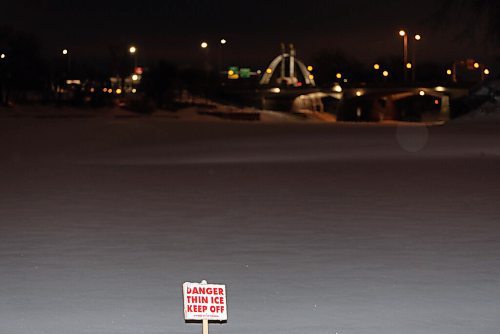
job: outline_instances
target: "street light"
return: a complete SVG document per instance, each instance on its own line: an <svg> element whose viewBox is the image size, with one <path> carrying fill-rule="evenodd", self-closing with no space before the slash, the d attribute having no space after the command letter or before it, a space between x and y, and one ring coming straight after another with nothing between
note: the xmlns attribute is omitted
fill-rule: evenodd
<svg viewBox="0 0 500 334"><path fill-rule="evenodd" d="M62 55L66 57L67 57L67 71L66 76L69 78L71 67L71 56L68 49L67 50L66 48L62 50Z"/></svg>
<svg viewBox="0 0 500 334"><path fill-rule="evenodd" d="M380 65L378 64L374 64L373 66L374 70L379 70L380 69Z"/></svg>
<svg viewBox="0 0 500 334"><path fill-rule="evenodd" d="M225 47L228 42L225 38L223 38L220 40L220 44L218 52L218 61L219 73L225 67L224 50Z"/></svg>
<svg viewBox="0 0 500 334"><path fill-rule="evenodd" d="M134 62L134 68L133 73L137 67L138 63L137 58L137 48L133 45L129 47L129 53L133 56Z"/></svg>
<svg viewBox="0 0 500 334"><path fill-rule="evenodd" d="M0 59L5 59L6 58L6 54L5 53L1 53L0 55Z"/></svg>
<svg viewBox="0 0 500 334"><path fill-rule="evenodd" d="M209 83L210 66L209 53L208 44L206 41L202 41L204 42L201 42L200 46L203 51L204 60L205 74L205 79L204 90L205 102L208 103L208 99L207 94Z"/></svg>
<svg viewBox="0 0 500 334"><path fill-rule="evenodd" d="M412 61L413 65L412 76L412 81L415 82L416 80L416 47L417 43L415 43L412 49ZM422 37L420 34L416 34L414 37L415 41L417 42L421 41Z"/></svg>
<svg viewBox="0 0 500 334"><path fill-rule="evenodd" d="M489 75L490 74L490 70L486 68L486 70L485 68L483 72L485 75Z"/></svg>
<svg viewBox="0 0 500 334"><path fill-rule="evenodd" d="M400 30L399 33L400 36L403 37L403 48L404 46L403 53L403 66L404 76L404 80L407 81L407 66L406 68L408 61L408 35L405 30Z"/></svg>

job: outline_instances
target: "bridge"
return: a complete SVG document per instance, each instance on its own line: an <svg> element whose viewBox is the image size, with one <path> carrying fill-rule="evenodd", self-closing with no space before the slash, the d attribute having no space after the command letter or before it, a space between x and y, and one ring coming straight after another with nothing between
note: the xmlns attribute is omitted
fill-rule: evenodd
<svg viewBox="0 0 500 334"><path fill-rule="evenodd" d="M361 85L357 87L341 87L338 83L328 88L317 88L313 75L302 61L298 58L294 45L290 43L287 51L282 42L280 54L272 60L262 77L256 90L249 91L245 93L240 91L240 97L256 107L271 110L298 113L329 113L336 116L338 120L355 121L371 121L394 120L419 121L424 120L448 120L450 113L450 100L467 95L468 90L446 87L382 87Z"/></svg>

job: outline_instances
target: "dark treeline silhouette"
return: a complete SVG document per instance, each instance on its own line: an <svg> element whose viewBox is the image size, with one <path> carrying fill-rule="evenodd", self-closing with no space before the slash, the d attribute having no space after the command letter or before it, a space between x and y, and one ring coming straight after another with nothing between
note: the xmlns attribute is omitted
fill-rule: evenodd
<svg viewBox="0 0 500 334"><path fill-rule="evenodd" d="M4 56L0 61L1 103L6 105L13 95L23 94L29 91L42 91L47 89L48 67L46 62L42 59L39 42L33 35L27 33L16 31L12 28L4 26L0 28L0 51Z"/></svg>
<svg viewBox="0 0 500 334"><path fill-rule="evenodd" d="M442 23L444 17L449 21L459 21L464 28L461 32L461 37L472 38L479 37L493 44L500 45L500 1L496 0L441 0L441 5L435 16L434 21Z"/></svg>
<svg viewBox="0 0 500 334"><path fill-rule="evenodd" d="M186 99L179 99L180 96L201 97L224 100L225 92L230 89L252 91L259 80L236 81L228 80L226 75L207 58L204 64L192 65L179 65L165 60L161 60L151 64L138 63L142 70L140 83L135 83L133 95L131 86L126 87L127 77L130 83L138 59L132 58L126 46L114 44L109 46L107 52L107 61L85 60L71 54L63 55L61 51L55 52L47 59L42 56L40 44L35 35L0 26L0 53L5 55L0 61L0 104L5 105L30 101L48 103L99 106L115 104L124 105L128 103L135 110L146 112L159 108L174 110L179 102L186 103ZM403 61L401 56L388 56L375 59L373 64L366 66L354 57L338 49L333 50L325 49L314 54L311 64L314 68L315 81L321 87L330 87L336 82L346 85L368 84L375 85L401 85L404 81ZM418 63L416 68L415 83L447 83L446 67L436 63ZM495 14L499 6L496 1L456 1L464 7L458 7L455 2L443 1L443 8L462 10L459 8L491 9ZM498 23L500 19L491 16L488 11L481 11L488 19L489 34L498 33ZM78 81L78 84L68 84L68 80ZM378 69L373 68L374 63L380 65ZM385 71L390 73L385 77L381 74Z"/></svg>
<svg viewBox="0 0 500 334"><path fill-rule="evenodd" d="M315 68L315 81L321 86L329 85L333 82L337 82L346 79L356 81L366 81L368 77L366 68L354 57L346 54L340 50L326 50L326 49L318 52L312 57ZM337 77L338 74L342 74L342 78Z"/></svg>
<svg viewBox="0 0 500 334"><path fill-rule="evenodd" d="M351 83L355 85L361 83L375 85L394 84L399 85L404 82L403 61L402 56L389 56L376 58L373 64L367 67L357 60L355 57L337 49L338 50L322 50L313 56L313 62L315 69L315 80L320 86L325 87L330 86L333 82L337 82L347 84ZM428 62L418 64L415 70L415 84L424 83L439 83L445 81L446 66L436 63ZM388 77L382 75L384 71L388 71ZM373 67L376 63L379 67L376 69ZM340 79L337 74L341 75Z"/></svg>
<svg viewBox="0 0 500 334"><path fill-rule="evenodd" d="M108 60L104 62L86 61L71 54L65 55L60 50L47 59L42 56L40 43L34 34L19 31L3 25L0 29L0 52L3 56L0 60L0 105L11 105L15 103L31 102L54 103L58 105L69 103L76 105L100 106L109 104L112 99L124 98L124 93L119 96L103 93L104 88L111 86L110 81L111 77L124 79L131 76L135 65L133 59L124 47L117 45L110 45L108 49ZM217 76L210 70L202 67L190 66L180 67L168 61L160 61L151 66L141 66L144 71L141 82L137 88L142 98L139 104L141 111L151 110L151 105L161 108L172 108L176 95L188 90L192 95L207 96L213 94L217 85ZM78 80L78 87L68 85L68 80ZM63 92L71 92L71 99L63 98ZM123 88L123 84L118 84L118 88Z"/></svg>

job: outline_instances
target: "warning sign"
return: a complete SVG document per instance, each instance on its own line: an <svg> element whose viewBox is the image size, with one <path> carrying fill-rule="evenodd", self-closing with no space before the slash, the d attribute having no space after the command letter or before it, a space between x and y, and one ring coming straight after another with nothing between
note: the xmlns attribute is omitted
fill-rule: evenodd
<svg viewBox="0 0 500 334"><path fill-rule="evenodd" d="M226 291L226 286L218 284L207 284L187 282L183 284L184 312L185 320L202 320L227 321L227 316Z"/></svg>

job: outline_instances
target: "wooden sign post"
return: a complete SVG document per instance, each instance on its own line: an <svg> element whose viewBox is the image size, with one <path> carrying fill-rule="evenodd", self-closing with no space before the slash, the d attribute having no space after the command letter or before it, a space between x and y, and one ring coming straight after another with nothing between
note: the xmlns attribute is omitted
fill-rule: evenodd
<svg viewBox="0 0 500 334"><path fill-rule="evenodd" d="M208 284L205 280L200 283L185 282L183 286L184 312L184 317L186 321L202 321L202 334L209 334L209 321L218 321L220 322L227 321L227 310L226 287L225 285L217 284Z"/></svg>
<svg viewBox="0 0 500 334"><path fill-rule="evenodd" d="M202 334L209 334L209 324L208 319L203 319L202 330Z"/></svg>

